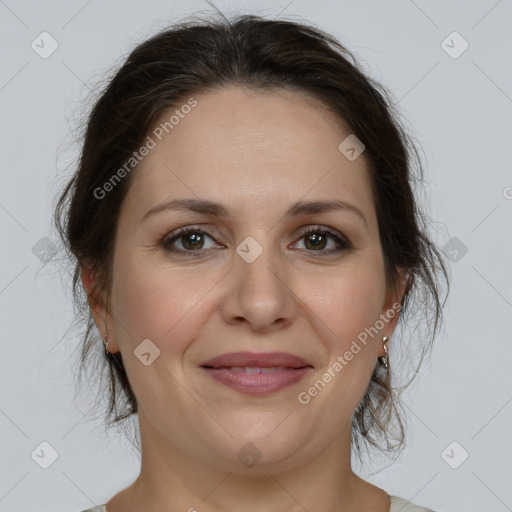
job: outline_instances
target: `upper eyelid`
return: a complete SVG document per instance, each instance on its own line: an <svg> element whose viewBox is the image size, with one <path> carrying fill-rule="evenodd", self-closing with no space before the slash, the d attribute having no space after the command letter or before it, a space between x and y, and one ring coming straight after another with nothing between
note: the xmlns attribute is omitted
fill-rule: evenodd
<svg viewBox="0 0 512 512"><path fill-rule="evenodd" d="M191 232L199 232L205 234L211 238L217 243L214 236L208 229L200 225L191 225L178 228L166 234L162 239L164 244L170 243L173 240L179 240L179 238L186 235ZM316 224L312 224L300 229L298 234L299 240L310 232L323 232L329 236L340 238L342 242L351 245L352 243L348 237L343 233L334 228ZM185 251L188 252L195 252L193 251Z"/></svg>
<svg viewBox="0 0 512 512"><path fill-rule="evenodd" d="M210 231L208 225L206 227L202 225L187 225L170 231L165 234L164 238L172 237L192 231L203 232L208 235L213 237L214 236ZM330 227L325 225L315 224L311 224L299 229L298 232L302 235L312 230L331 232L346 238L346 235L342 232L335 228Z"/></svg>

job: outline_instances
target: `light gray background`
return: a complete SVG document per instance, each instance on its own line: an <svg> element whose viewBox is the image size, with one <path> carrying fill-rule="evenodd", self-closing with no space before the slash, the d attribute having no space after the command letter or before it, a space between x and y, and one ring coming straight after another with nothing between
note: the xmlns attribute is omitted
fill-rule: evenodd
<svg viewBox="0 0 512 512"><path fill-rule="evenodd" d="M225 13L244 12L308 20L335 35L354 52L367 72L391 90L423 149L430 205L429 212L441 228L435 242L441 247L456 236L468 249L456 263L451 263L452 287L445 327L438 336L433 356L404 397L409 415L408 449L397 464L377 463L361 473L385 490L442 512L501 512L512 510L511 426L512 404L510 323L512 310L511 248L512 176L510 170L512 122L511 42L512 0L451 1L399 0L387 1L282 0L248 1L217 1L215 5ZM0 0L1 66L0 72L1 156L0 220L2 229L0 312L2 321L0 408L1 455L0 472L0 511L74 512L104 502L138 475L138 461L128 442L114 432L106 435L101 419L87 416L87 406L73 403L78 336L65 335L74 315L66 276L47 272L31 249L44 237L56 239L50 228L51 209L65 169L75 154L68 134L91 87L138 43L164 25L199 10L212 10L204 1L149 0L120 2L91 0L45 2ZM30 46L42 31L48 31L60 46L48 59L42 59ZM47 469L42 469L30 455L45 440L58 451L58 459ZM455 440L470 456L458 469L452 469L440 454ZM440 44L455 30L470 44L467 50L454 60ZM463 455L460 447L448 452L453 465Z"/></svg>

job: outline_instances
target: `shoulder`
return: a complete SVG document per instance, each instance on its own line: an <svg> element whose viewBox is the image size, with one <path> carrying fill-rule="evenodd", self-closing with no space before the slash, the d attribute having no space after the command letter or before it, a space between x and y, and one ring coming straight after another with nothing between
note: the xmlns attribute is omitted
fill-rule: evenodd
<svg viewBox="0 0 512 512"><path fill-rule="evenodd" d="M390 512L435 512L430 509L420 506L411 503L399 497L390 495L391 503L391 507ZM105 505L99 505L92 508L82 511L83 512L107 512Z"/></svg>
<svg viewBox="0 0 512 512"><path fill-rule="evenodd" d="M391 502L391 507L390 512L435 512L431 509L416 505L407 501L402 498L395 496L390 496Z"/></svg>

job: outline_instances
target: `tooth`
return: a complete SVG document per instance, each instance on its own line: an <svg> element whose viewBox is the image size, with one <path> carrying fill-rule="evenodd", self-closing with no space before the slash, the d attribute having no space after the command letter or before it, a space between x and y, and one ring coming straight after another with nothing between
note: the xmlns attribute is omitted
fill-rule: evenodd
<svg viewBox="0 0 512 512"><path fill-rule="evenodd" d="M269 373L277 371L281 369L280 367L268 367L263 368L257 367L229 367L230 370L238 372L244 372L248 374L267 373Z"/></svg>

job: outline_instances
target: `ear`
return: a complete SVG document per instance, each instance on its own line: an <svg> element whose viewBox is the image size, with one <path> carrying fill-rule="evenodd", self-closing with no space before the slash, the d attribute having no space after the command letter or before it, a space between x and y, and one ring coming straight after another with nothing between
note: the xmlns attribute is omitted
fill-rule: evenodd
<svg viewBox="0 0 512 512"><path fill-rule="evenodd" d="M386 324L382 331L382 335L391 338L398 322L402 301L409 287L410 281L410 277L409 272L402 268L398 268L397 282L393 286L389 285L386 293L386 297L382 312L383 318L385 318Z"/></svg>
<svg viewBox="0 0 512 512"><path fill-rule="evenodd" d="M102 293L99 279L99 275L97 271L93 270L87 265L82 265L81 271L82 284L87 295L91 314L102 340L104 339L106 333L108 333L109 352L114 353L119 350L115 336L113 321L112 326L108 327L107 324L109 322L110 316L107 311L106 304L106 297L104 292Z"/></svg>
<svg viewBox="0 0 512 512"><path fill-rule="evenodd" d="M82 283L88 299L90 310L97 328L101 336L104 337L105 333L105 325L106 308L104 298L98 295L99 284L98 279L97 272L93 270L87 265L82 265L81 272Z"/></svg>

